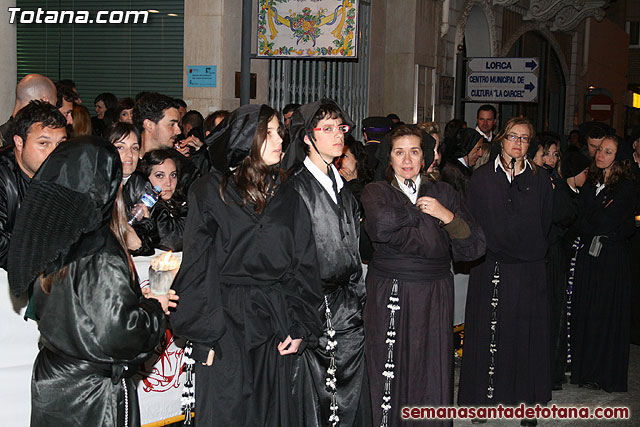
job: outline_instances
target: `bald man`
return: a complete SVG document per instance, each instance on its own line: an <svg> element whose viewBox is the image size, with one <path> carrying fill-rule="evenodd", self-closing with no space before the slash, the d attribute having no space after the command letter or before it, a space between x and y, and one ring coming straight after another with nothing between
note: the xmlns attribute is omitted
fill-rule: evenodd
<svg viewBox="0 0 640 427"><path fill-rule="evenodd" d="M57 95L56 88L53 82L47 77L37 74L30 74L22 78L16 87L16 97L12 116L4 124L0 126L0 146L9 145L13 140L13 136L15 132L15 117L18 111L28 104L31 100L40 100L56 106Z"/></svg>

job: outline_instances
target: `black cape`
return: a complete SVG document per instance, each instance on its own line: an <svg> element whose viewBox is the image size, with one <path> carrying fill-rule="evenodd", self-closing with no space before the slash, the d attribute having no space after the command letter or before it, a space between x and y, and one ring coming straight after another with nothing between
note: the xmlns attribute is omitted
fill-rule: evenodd
<svg viewBox="0 0 640 427"><path fill-rule="evenodd" d="M475 259L484 254L485 246L484 234L467 209L463 199L450 185L441 182L433 183L424 177L417 196L432 196L455 214L454 221L443 227L438 220L421 212L398 187L397 183L375 182L366 186L361 198L367 214L365 227L372 239L375 251L367 273L367 303L364 310L367 354L372 401L374 426L380 425L385 381L383 374L388 355L387 334L390 320L389 299L394 282L398 285L399 310L395 314L396 341L394 345L394 377L391 383L391 407L388 426L404 425L401 415L401 408L407 406L451 406L453 393L452 372L453 337L452 333L454 294L451 260L466 261ZM451 421L424 422L419 425L452 425Z"/></svg>
<svg viewBox="0 0 640 427"><path fill-rule="evenodd" d="M577 225L582 245L577 257L575 282L573 296L571 321L572 383L579 384L594 382L610 393L627 391L627 374L629 359L629 340L631 275L628 240L635 231L633 215L637 196L634 183L624 180L614 189L603 188L596 196L596 187L589 182L581 189L580 214ZM592 239L597 235L603 236L600 241L603 245L597 257L589 254Z"/></svg>
<svg viewBox="0 0 640 427"><path fill-rule="evenodd" d="M252 204L242 205L240 193L230 181L225 192L225 203L219 193L222 175L216 171L195 182L189 196L189 211L185 227L183 261L173 287L181 297L178 309L172 316L172 325L176 334L192 341L196 373L196 400L198 424L207 426L256 425L283 426L296 425L291 392L291 366L300 355L279 356L276 346L288 336L305 339L301 351L309 344L313 346L321 333L318 307L321 303L320 279L309 214L305 205L295 191L285 183L280 186L261 214L256 214ZM214 364L209 367L199 364L206 359L210 347L216 350Z"/></svg>
<svg viewBox="0 0 640 427"><path fill-rule="evenodd" d="M469 281L465 315L465 337L458 398L459 406L531 403L546 403L551 397L549 335L549 302L546 271L547 235L551 224L552 202L552 189L548 174L540 169L534 174L530 166L510 184L504 171L499 167L495 171L493 161L474 171L467 197L469 209L484 230L487 243L487 253L482 263L472 268ZM490 379L490 355L493 282L497 266L499 270L498 298L496 311L497 319L495 338L496 348L493 381L493 397L489 397Z"/></svg>

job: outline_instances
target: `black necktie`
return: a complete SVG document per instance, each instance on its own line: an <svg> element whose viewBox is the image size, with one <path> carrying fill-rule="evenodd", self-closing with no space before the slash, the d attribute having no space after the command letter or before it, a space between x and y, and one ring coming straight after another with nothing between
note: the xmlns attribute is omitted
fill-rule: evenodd
<svg viewBox="0 0 640 427"><path fill-rule="evenodd" d="M405 186L409 187L411 189L411 193L414 194L416 193L416 186L413 180L408 178L404 180L404 182Z"/></svg>

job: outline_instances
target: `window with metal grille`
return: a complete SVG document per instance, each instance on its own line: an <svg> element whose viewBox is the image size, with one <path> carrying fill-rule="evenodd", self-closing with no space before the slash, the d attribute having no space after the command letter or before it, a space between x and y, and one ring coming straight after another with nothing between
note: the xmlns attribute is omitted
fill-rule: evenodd
<svg viewBox="0 0 640 427"><path fill-rule="evenodd" d="M147 23L98 24L69 24L68 20L57 24L17 23L17 58L18 80L30 73L37 73L49 76L52 80L73 79L81 96L90 109L95 96L103 92L111 92L120 97L134 96L141 91L156 91L177 97L182 97L183 69L184 0L114 0L107 2L98 2L91 0L17 0L16 6L24 10L37 11L39 7L45 11L88 11L91 18L95 19L98 11L149 11Z"/></svg>
<svg viewBox="0 0 640 427"><path fill-rule="evenodd" d="M361 123L368 113L369 36L370 4L362 1L359 4L359 25L358 58L354 60L322 59L270 59L269 80L269 104L280 112L285 105L292 103L303 104L325 98L330 98L340 105L356 124L356 129L351 133L354 137L361 139Z"/></svg>

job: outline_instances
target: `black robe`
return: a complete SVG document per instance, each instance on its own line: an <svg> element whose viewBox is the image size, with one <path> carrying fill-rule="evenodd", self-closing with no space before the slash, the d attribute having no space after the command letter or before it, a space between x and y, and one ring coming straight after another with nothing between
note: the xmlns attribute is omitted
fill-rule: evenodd
<svg viewBox="0 0 640 427"><path fill-rule="evenodd" d="M578 215L578 200L579 194L572 190L565 180L558 178L554 181L552 223L549 235L549 248L547 256L547 267L551 314L550 320L551 330L550 340L551 346L551 372L553 385L558 385L566 382L565 373L567 365L567 284L569 276L570 260L573 254L572 247L575 237L577 237L574 225Z"/></svg>
<svg viewBox="0 0 640 427"><path fill-rule="evenodd" d="M640 345L640 262L632 262L631 266L632 272L631 299L631 322L630 331L631 343ZM631 240L631 260L640 260L640 223L636 222L636 231ZM634 173L636 184L636 194L640 195L640 166L634 159L631 164ZM640 216L640 197L638 195L634 216Z"/></svg>
<svg viewBox="0 0 640 427"><path fill-rule="evenodd" d="M446 226L440 226L438 220L419 211L393 180L393 186L385 182L367 184L361 198L367 215L365 226L376 248L369 266L366 281L368 298L365 307L365 329L367 340L367 358L371 388L374 426L381 425L385 379L383 373L387 359L387 333L390 319L389 300L394 282L398 285L399 309L394 315L396 338L393 357L395 365L394 377L391 383L391 410L388 419L388 426L405 425L400 416L403 406L451 406L453 393L452 375L453 345L452 331L454 295L451 267L452 258L459 261L477 259L485 253L485 240L483 232L472 217L460 195L448 184L441 182L433 183L423 178L418 195L434 197L455 215L454 220ZM451 420L418 423L422 425L452 425Z"/></svg>
<svg viewBox="0 0 640 427"><path fill-rule="evenodd" d="M150 356L166 330L166 320L160 304L156 300L143 298L138 283L132 283L125 254L113 235L109 234L105 248L100 252L80 259L68 265L66 277L56 280L48 296L36 283L32 300L39 323L42 347L33 368L31 425L40 427L79 426L140 426L140 419L136 386L131 376L136 373L140 364Z"/></svg>
<svg viewBox="0 0 640 427"><path fill-rule="evenodd" d="M474 171L467 196L469 209L484 231L487 243L487 252L483 262L471 270L465 314L465 336L458 402L461 406L506 404L510 405L544 403L551 399L549 329L549 302L545 262L547 250L547 235L551 224L552 202L552 189L548 173L539 169L535 175L530 166L510 184L504 171L491 162ZM497 319L495 338L493 393L491 398L490 358L493 282L497 266L499 277L496 313Z"/></svg>
<svg viewBox="0 0 640 427"><path fill-rule="evenodd" d="M242 205L242 197L230 178L225 193L226 204L219 195L221 175L217 170L195 182L189 194L189 211L185 227L183 261L173 287L180 296L179 306L172 316L172 324L175 334L192 341L195 363L196 423L203 426L242 426L257 425L282 426L297 425L291 391L291 368L298 355L280 356L276 346L288 336L305 339L300 350L305 355L304 346L315 343L321 332L321 322L317 308L321 303L320 281L310 219L305 205L295 191L285 183L279 187L261 214L256 214L252 204ZM203 366L211 347L217 352L212 366Z"/></svg>
<svg viewBox="0 0 640 427"><path fill-rule="evenodd" d="M360 215L357 202L347 186L343 187L339 193L343 208L341 217L338 206L324 188L304 165L300 165L289 181L301 196L312 216L313 232L318 252L318 259L324 294L331 309L333 326L336 331L337 395L341 427L371 425L371 410L365 358L364 333L362 311L365 299L365 286L358 247ZM307 350L297 362L294 391L299 403L298 424L306 426L324 426L329 424L331 394L324 385L330 360L329 353L326 349L327 339L325 320L325 333L321 336L318 347L312 352ZM325 305L323 301L314 308L325 319Z"/></svg>
<svg viewBox="0 0 640 427"><path fill-rule="evenodd" d="M636 199L635 184L630 181L623 181L610 191L606 186L597 196L595 185L588 183L582 188L580 200L580 217L578 221L578 229L582 246L578 253L572 306L571 337L572 367L571 383L580 385L593 381L609 392L627 391L627 382L629 358L629 340L631 276L628 238L635 232L634 215ZM592 239L598 235L607 237L601 238L602 247L597 257L589 255Z"/></svg>

